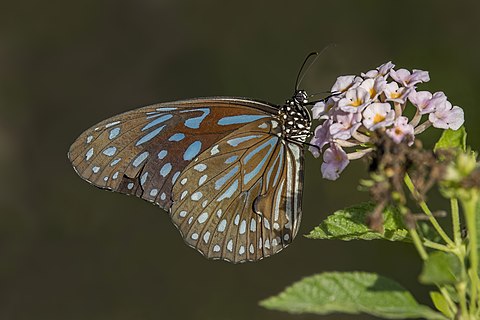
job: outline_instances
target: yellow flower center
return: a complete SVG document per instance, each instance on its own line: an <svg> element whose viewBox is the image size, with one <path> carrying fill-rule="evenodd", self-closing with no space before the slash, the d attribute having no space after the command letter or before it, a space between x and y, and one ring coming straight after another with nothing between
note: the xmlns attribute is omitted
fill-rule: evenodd
<svg viewBox="0 0 480 320"><path fill-rule="evenodd" d="M400 97L401 95L401 93L399 92L392 92L390 95L390 96L392 99L396 99Z"/></svg>
<svg viewBox="0 0 480 320"><path fill-rule="evenodd" d="M398 127L394 129L396 130L394 131L396 135L400 135L404 132L399 128Z"/></svg>
<svg viewBox="0 0 480 320"><path fill-rule="evenodd" d="M376 113L373 120L374 124L376 124L385 120L385 116L382 115L377 113L377 115Z"/></svg>
<svg viewBox="0 0 480 320"><path fill-rule="evenodd" d="M362 103L363 102L359 99L355 99L357 100L353 100L351 104L351 106L356 107L360 106Z"/></svg>
<svg viewBox="0 0 480 320"><path fill-rule="evenodd" d="M373 99L377 93L375 89L375 88L372 87L369 91L370 97Z"/></svg>

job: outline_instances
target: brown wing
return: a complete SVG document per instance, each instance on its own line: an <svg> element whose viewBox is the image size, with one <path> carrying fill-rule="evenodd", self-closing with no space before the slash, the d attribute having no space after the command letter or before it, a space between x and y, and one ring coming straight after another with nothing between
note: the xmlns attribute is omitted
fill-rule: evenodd
<svg viewBox="0 0 480 320"><path fill-rule="evenodd" d="M236 130L215 143L184 169L174 186L172 194L173 202L171 210L171 218L180 231L187 244L195 248L208 258L219 259L236 262L254 261L275 254L291 243L297 232L301 217L301 207L303 168L303 151L302 147L282 139L281 127L275 119L261 119Z"/></svg>
<svg viewBox="0 0 480 320"><path fill-rule="evenodd" d="M101 122L82 133L69 149L68 157L79 176L97 187L133 195L158 204L162 208L168 210L171 205L171 193L172 187L185 167L195 158L225 136L253 121L262 118L270 118L272 114L276 114L276 108L267 104L246 99L214 97L157 104L123 113Z"/></svg>

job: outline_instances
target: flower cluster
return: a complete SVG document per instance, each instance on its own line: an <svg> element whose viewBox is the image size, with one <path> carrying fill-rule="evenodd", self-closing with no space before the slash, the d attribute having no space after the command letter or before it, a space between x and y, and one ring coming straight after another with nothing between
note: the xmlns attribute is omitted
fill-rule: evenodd
<svg viewBox="0 0 480 320"><path fill-rule="evenodd" d="M405 142L409 145L413 144L416 135L422 132L430 126L438 128L458 130L464 122L464 112L460 107L451 105L444 93L440 91L433 94L427 91L417 91L417 84L428 82L430 79L428 71L417 70L409 71L405 69L394 70L395 64L387 62L376 69L363 73L359 76L351 75L338 77L331 89L332 95L327 99L317 103L312 107L313 118L320 120L321 124L317 127L309 149L315 157L319 157L323 152L323 163L321 167L323 177L330 180L336 180L348 164L350 160L357 159L372 151L371 136L373 132L379 130L386 133L396 143ZM408 104L416 109L415 115L410 119L403 114ZM347 153L346 148L355 150Z"/></svg>

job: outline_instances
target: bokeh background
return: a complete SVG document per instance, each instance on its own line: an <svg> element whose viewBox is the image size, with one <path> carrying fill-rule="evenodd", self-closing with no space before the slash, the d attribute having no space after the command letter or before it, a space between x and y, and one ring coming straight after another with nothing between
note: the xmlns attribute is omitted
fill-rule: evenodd
<svg viewBox="0 0 480 320"><path fill-rule="evenodd" d="M413 249L401 243L316 241L298 237L292 246L280 254L260 262L237 265L207 260L185 245L165 212L141 200L99 190L82 181L73 171L65 155L69 146L82 131L97 122L120 112L152 103L199 96L222 95L244 96L281 103L291 95L296 74L305 54L334 43L310 70L302 86L310 92L328 91L338 74L359 74L391 59L400 67L429 70L432 81L421 88L445 91L451 101L465 109L470 145L479 150L480 34L480 2L476 1L234 1L114 0L50 1L2 1L0 9L0 319L119 319L319 319L311 315L295 316L262 309L257 303L303 277L324 271L336 270L377 272L397 280L413 292L420 302L429 304L428 288L417 284L420 263ZM360 161L351 165L336 183L321 180L320 162L308 154L306 161L304 216L300 234L306 234L327 215L335 210L367 199L367 194L356 191L358 179L366 176L366 165ZM421 137L428 145L440 135L438 130L432 130ZM324 319L372 319L362 316L331 316ZM436 200L433 207L445 204Z"/></svg>

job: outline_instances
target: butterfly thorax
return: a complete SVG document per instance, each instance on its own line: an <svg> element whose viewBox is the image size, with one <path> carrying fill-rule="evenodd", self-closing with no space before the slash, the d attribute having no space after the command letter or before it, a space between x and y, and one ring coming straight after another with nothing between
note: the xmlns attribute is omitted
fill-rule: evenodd
<svg viewBox="0 0 480 320"><path fill-rule="evenodd" d="M307 97L308 97L306 92L302 90L298 90L290 100L287 100L285 104L279 108L278 114L282 122L282 129L287 138L304 142L307 137L311 135L311 123L312 121L310 113L305 105L308 103Z"/></svg>

